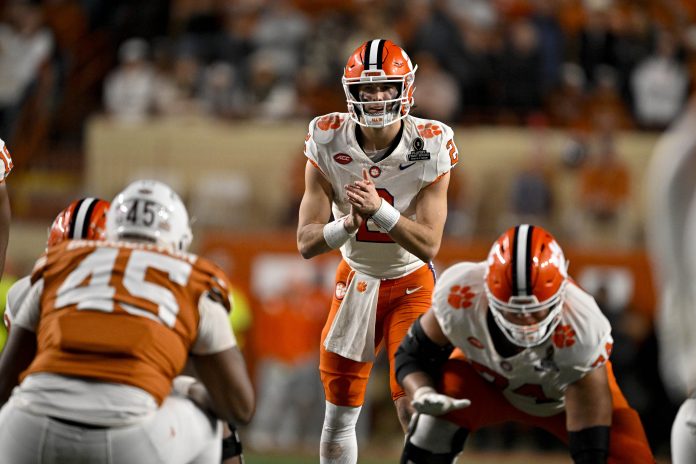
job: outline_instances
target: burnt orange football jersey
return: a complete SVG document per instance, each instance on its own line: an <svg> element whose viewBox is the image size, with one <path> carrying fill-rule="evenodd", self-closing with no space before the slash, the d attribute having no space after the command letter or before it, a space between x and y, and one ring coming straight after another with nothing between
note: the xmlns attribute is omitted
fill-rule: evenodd
<svg viewBox="0 0 696 464"><path fill-rule="evenodd" d="M229 284L223 272L210 262L193 254L169 252L155 245L74 240L65 242L52 248L37 263L31 278L33 282L43 279L44 285L40 300L41 314L37 330L38 349L36 357L22 377L39 372L48 372L136 386L152 394L160 404L170 391L172 379L182 370L190 350L198 335L199 313L198 305L201 297L206 294L229 309Z"/></svg>

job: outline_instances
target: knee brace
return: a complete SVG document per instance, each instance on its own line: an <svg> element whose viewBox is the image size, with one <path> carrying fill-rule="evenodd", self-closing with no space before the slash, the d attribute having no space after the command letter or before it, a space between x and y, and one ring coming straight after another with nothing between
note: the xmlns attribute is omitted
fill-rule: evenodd
<svg viewBox="0 0 696 464"><path fill-rule="evenodd" d="M414 414L409 429L400 462L402 464L451 464L463 448L469 432L453 423L431 416L418 414Z"/></svg>

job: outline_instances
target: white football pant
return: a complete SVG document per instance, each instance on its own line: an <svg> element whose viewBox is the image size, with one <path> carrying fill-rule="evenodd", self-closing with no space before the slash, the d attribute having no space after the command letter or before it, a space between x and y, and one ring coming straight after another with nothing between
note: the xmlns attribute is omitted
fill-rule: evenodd
<svg viewBox="0 0 696 464"><path fill-rule="evenodd" d="M181 397L171 396L166 398L160 409L153 415L134 425L99 429L74 426L47 417L29 413L17 407L10 401L0 411L0 454L2 461L15 464L73 464L78 463L103 464L132 464L137 463L160 464L219 464L221 460L221 423L206 414L189 400Z"/></svg>

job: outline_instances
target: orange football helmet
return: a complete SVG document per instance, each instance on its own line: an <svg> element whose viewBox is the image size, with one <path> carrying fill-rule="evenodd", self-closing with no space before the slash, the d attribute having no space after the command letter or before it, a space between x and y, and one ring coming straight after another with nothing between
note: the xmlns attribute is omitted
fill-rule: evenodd
<svg viewBox="0 0 696 464"><path fill-rule="evenodd" d="M568 279L567 270L568 265L562 250L552 235L541 227L523 224L509 229L500 236L493 245L488 256L485 280L485 290L494 319L508 340L519 346L528 347L539 345L549 338L555 327L559 323ZM541 311L549 311L545 316Z"/></svg>
<svg viewBox="0 0 696 464"><path fill-rule="evenodd" d="M345 66L342 81L348 105L348 111L352 120L361 125L371 127L385 127L405 117L409 112L414 103L415 77L417 66L413 66L410 59L404 50L389 40L376 39L365 42L353 52ZM395 83L400 88L396 98L381 101L384 109L381 113L371 114L365 111L365 104L375 105L375 102L362 102L359 96L359 85L371 83Z"/></svg>
<svg viewBox="0 0 696 464"><path fill-rule="evenodd" d="M65 240L78 239L101 240L105 238L106 224L106 214L111 204L107 201L96 198L87 197L72 202L56 216L49 230L48 236L47 247L57 245Z"/></svg>

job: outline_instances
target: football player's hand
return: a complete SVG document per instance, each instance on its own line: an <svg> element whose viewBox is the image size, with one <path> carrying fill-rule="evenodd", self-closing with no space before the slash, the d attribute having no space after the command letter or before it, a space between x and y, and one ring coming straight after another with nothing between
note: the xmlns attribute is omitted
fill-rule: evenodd
<svg viewBox="0 0 696 464"><path fill-rule="evenodd" d="M435 416L443 415L452 411L464 408L470 406L471 401L467 399L456 399L446 395L438 393L435 389L429 386L424 386L417 389L411 403L415 410L419 413Z"/></svg>
<svg viewBox="0 0 696 464"><path fill-rule="evenodd" d="M358 212L356 208L351 204L351 211L349 215L345 216L344 223L344 227L348 233L352 235L352 234L356 233L358 229L361 225L364 219Z"/></svg>
<svg viewBox="0 0 696 464"><path fill-rule="evenodd" d="M362 169L363 178L345 186L347 197L352 206L354 206L358 213L366 217L373 215L379 209L382 200L377 192L374 184L369 178L367 170Z"/></svg>

